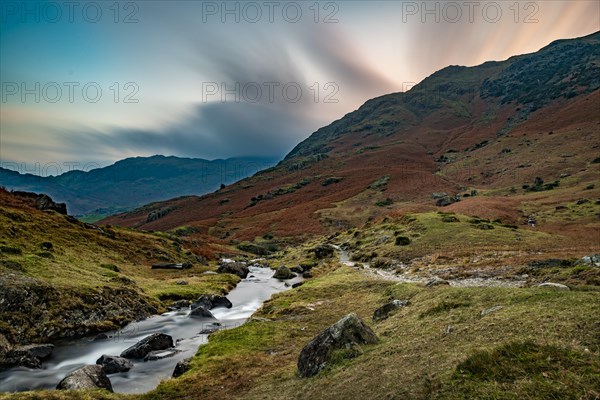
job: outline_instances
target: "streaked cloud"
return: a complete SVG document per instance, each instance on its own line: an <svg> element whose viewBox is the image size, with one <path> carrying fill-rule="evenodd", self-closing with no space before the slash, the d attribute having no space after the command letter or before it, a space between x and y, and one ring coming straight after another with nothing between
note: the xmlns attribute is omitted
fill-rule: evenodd
<svg viewBox="0 0 600 400"><path fill-rule="evenodd" d="M28 162L94 161L104 165L127 156L161 154L211 158L242 156L282 156L312 132L360 106L365 100L382 94L400 91L448 64L475 65L491 59L500 60L516 54L535 51L556 39L581 36L600 30L598 16L600 9L598 1L522 2L517 22L508 2L500 2L504 16L494 23L476 12L471 23L465 13L456 23L441 15L438 23L433 15L422 15L423 10L407 15L407 8L423 2L336 2L337 10L327 2L319 3L318 23L310 3L300 3L304 14L293 24L276 12L272 23L265 12L255 24L243 19L236 23L231 15L224 24L219 13L207 15L207 4L222 7L222 2L155 1L135 3L137 23L126 24L121 20L133 10L122 9L116 24L108 8L98 24L76 19L73 23L63 20L55 24L7 18L0 26L0 71L3 82L26 82L30 89L37 82L77 82L82 86L92 81L102 88L102 96L96 104L85 100L78 90L75 102L66 101L66 91L57 103L31 101L32 95L22 102L19 95L9 96L0 109L0 161ZM205 89L213 84L230 89L238 84L251 90L238 101L219 92L207 97ZM292 102L280 92L287 83L302 87L302 97ZM529 4L536 4L535 23L525 23ZM140 89L132 95L137 102L125 103L125 97L133 92L126 84L133 83ZM264 90L258 101L247 101L257 86ZM265 84L277 84L272 100ZM323 23L324 18L331 14L338 23ZM440 11L449 2L439 2ZM335 102L325 102L327 94ZM482 8L491 2L479 2Z"/></svg>

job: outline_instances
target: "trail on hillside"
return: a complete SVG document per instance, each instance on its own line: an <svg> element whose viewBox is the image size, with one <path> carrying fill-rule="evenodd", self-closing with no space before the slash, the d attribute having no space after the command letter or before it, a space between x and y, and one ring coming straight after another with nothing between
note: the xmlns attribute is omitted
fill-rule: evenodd
<svg viewBox="0 0 600 400"><path fill-rule="evenodd" d="M427 284L432 281L439 280L447 281L450 286L457 287L525 287L526 281L522 280L503 280L495 278L477 278L455 279L442 279L436 275L434 270L427 276L420 275L409 271L408 267L402 268L401 272L383 269L371 268L369 263L357 262L351 261L351 255L349 251L345 250L338 246L334 246L338 252L339 262L343 265L357 269L364 273L381 279L403 283L418 283Z"/></svg>

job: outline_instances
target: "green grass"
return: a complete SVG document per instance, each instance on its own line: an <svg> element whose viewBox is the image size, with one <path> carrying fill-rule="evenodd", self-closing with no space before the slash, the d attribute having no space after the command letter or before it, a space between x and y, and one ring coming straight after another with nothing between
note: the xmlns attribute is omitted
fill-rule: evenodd
<svg viewBox="0 0 600 400"><path fill-rule="evenodd" d="M308 281L299 288L277 294L254 315L259 318L237 328L212 334L208 344L200 347L192 362L192 369L180 378L166 380L156 390L141 396L115 396L119 398L151 399L218 398L268 399L394 398L401 399L458 399L467 398L500 399L595 398L598 387L600 344L600 299L597 291L575 290L566 292L539 288L522 289L437 287L429 289L415 284L400 284L371 277L356 270L329 262L314 268L319 277ZM332 361L322 373L312 378L302 379L297 376L296 363L299 352L314 336L349 312L356 312L380 337L378 344L336 352ZM391 299L410 299L410 305L399 310L384 321L374 323L371 319L374 310ZM39 399L64 398L52 392L39 392ZM483 317L480 311L500 305L504 308ZM8 397L18 399L35 398L30 394L21 394Z"/></svg>
<svg viewBox="0 0 600 400"><path fill-rule="evenodd" d="M114 329L135 318L135 311L146 305L161 310L175 299L193 299L204 293L221 293L231 290L240 279L230 274L208 275L202 273L215 267L200 262L186 247L186 242L168 234L156 235L125 229L105 227L101 230L58 214L0 206L0 231L4 232L0 238L0 278L3 286L39 294L33 298L44 303L35 305L27 301L20 310L11 310L1 313L3 323L0 330L12 342L46 341L76 328L61 314L64 310L76 312L81 309L84 313L91 310L99 298L106 309L106 316L84 328L90 332ZM190 270L152 270L151 265L158 262L189 262L195 264ZM23 312L33 312L38 321L23 316ZM41 245L46 242L52 243L52 250L43 250ZM177 285L180 280L185 280L188 285ZM42 308L45 312L38 315Z"/></svg>

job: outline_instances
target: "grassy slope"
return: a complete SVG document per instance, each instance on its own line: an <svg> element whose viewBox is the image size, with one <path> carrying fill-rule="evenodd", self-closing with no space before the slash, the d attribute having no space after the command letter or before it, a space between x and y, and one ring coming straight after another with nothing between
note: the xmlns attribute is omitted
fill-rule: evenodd
<svg viewBox="0 0 600 400"><path fill-rule="evenodd" d="M239 279L231 275L203 275L202 272L214 268L186 248L187 243L167 234L158 235L117 228L104 228L102 232L92 227L53 212L43 212L36 210L23 201L3 191L0 195L0 229L3 233L0 239L0 277L5 284L17 287L40 287L41 297L49 292L56 293L56 299L45 305L47 315L54 316L43 322L37 321L28 332L16 334L6 322L19 317L18 312L3 315L2 332L19 341L36 340L44 329L55 323L60 324L58 316L62 310L80 306L85 309L89 298L92 312L95 296L106 297L121 290L124 295L130 296L132 301L139 301L159 309L170 300L183 298L192 299L203 293L230 291ZM192 262L195 266L184 271L164 270L151 270L150 265L157 262ZM116 316L110 321L97 321L94 331L115 328L127 321ZM52 250L42 250L42 242L52 242ZM179 280L186 280L189 285L176 285ZM30 305L36 308L42 305Z"/></svg>
<svg viewBox="0 0 600 400"><path fill-rule="evenodd" d="M600 325L598 321L600 298L597 291L575 290L567 292L536 288L527 289L438 287L431 289L412 284L399 284L366 276L359 271L329 263L319 268L321 276L294 290L278 294L254 316L272 320L255 320L239 328L212 335L209 344L200 348L193 361L193 369L182 377L162 383L157 390L142 396L105 395L107 398L164 399L192 398L205 399L230 398L259 399L438 398L442 399L475 398L489 399L594 398L600 386ZM315 378L301 379L296 376L296 362L300 349L320 331L349 312L357 312L379 335L381 343L361 348L364 353L356 358L347 358L344 352L337 353L335 363ZM374 309L393 298L410 300L411 304L382 322L372 323L371 318ZM5 398L24 399L105 398L97 392L80 393L76 395L54 392L14 394ZM505 308L482 317L481 310L500 305Z"/></svg>
<svg viewBox="0 0 600 400"><path fill-rule="evenodd" d="M549 395L567 395L577 398L598 390L600 366L598 356L600 349L600 325L597 318L600 302L597 291L558 292L540 289L509 289L447 288L427 289L414 285L393 283L364 277L360 272L343 267L290 292L282 293L264 306L257 317L273 318L273 322L253 322L235 331L218 333L208 346L201 348L194 362L195 369L182 379L164 384L148 398L182 398L191 393L202 394L202 398L232 397L243 398L306 398L323 399L340 398L425 398L429 396L443 398L462 396L495 398L506 388L521 398L540 398L540 390ZM296 378L296 362L299 351L315 334L347 313L355 311L373 327L382 340L380 344L363 348L365 354L351 361L338 354L338 365L313 379ZM470 384L478 378L453 377L456 366L478 351L498 349L507 343L528 341L543 345L553 345L570 352L572 360L581 364L581 369L553 361L539 367L533 365L515 380L504 379L510 372L510 365L480 385ZM370 321L373 310L391 298L410 299L411 305L385 321L375 324ZM481 310L502 304L504 309L484 317L480 315ZM538 375L547 370L551 373L540 381ZM443 333L448 325L454 326L450 334Z"/></svg>

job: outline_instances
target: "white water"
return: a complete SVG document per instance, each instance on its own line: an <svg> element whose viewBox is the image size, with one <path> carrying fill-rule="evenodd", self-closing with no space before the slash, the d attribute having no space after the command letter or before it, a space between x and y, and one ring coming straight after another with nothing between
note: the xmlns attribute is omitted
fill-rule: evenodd
<svg viewBox="0 0 600 400"><path fill-rule="evenodd" d="M159 332L171 335L176 343L175 349L181 351L174 356L160 360L146 362L134 359L134 367L128 372L109 375L115 392L126 393L143 393L153 389L163 380L170 378L177 362L194 355L199 346L206 343L208 335L198 333L206 328L212 327L215 320L204 318L190 317L190 309L170 312L128 325L120 331L106 333L113 338L103 341L94 341L90 337L55 344L55 349L51 357L43 363L43 369L14 368L0 373L0 392L9 392L42 389L53 389L69 373L85 365L94 364L101 355L118 355L124 350L150 334ZM288 289L285 283L271 277L275 273L271 269L250 266L249 278L243 280L226 296L233 304L232 309L217 308L210 310L224 329L232 328L242 324L267 300L275 293ZM301 279L296 278L288 282L293 283Z"/></svg>

